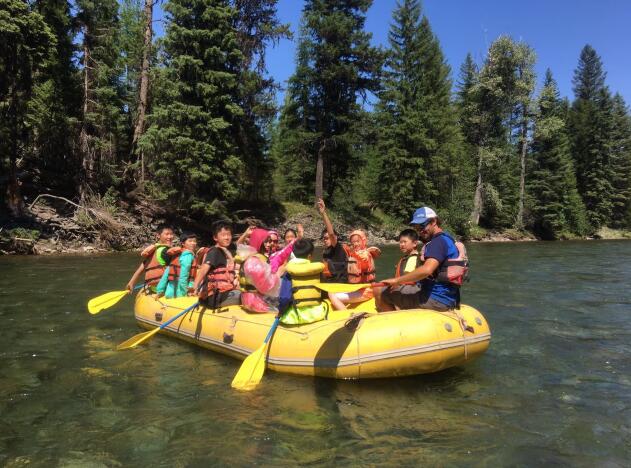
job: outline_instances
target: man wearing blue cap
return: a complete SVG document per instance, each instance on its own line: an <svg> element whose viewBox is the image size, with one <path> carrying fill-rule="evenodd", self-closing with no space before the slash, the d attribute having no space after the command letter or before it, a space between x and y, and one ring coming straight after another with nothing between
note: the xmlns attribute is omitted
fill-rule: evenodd
<svg viewBox="0 0 631 468"><path fill-rule="evenodd" d="M464 265L459 267L466 275L466 253L460 252L453 238L443 231L441 227L441 221L434 210L428 207L421 207L415 211L410 223L418 233L421 240L425 243L422 254L424 258L424 264L412 271L396 278L387 279L382 282L389 285L384 288L375 288L375 300L379 311L388 311L398 309L412 309L421 308L442 311L453 309L459 306L459 286L462 282L463 277L447 279L447 268L453 265Z"/></svg>

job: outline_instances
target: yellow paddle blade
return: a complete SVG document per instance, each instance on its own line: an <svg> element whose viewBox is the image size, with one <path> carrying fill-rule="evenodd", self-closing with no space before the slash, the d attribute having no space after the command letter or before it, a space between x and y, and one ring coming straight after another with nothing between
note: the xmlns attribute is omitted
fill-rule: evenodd
<svg viewBox="0 0 631 468"><path fill-rule="evenodd" d="M232 388L244 391L249 391L255 388L262 379L266 366L266 361L265 357L267 352L268 342L262 344L259 348L247 357L243 362L239 370L235 376L231 384Z"/></svg>
<svg viewBox="0 0 631 468"><path fill-rule="evenodd" d="M134 336L119 344L116 349L121 350L133 348L148 339L152 336L159 332L161 328L158 327L150 331L141 333Z"/></svg>
<svg viewBox="0 0 631 468"><path fill-rule="evenodd" d="M87 304L89 312L92 314L96 314L103 310L113 306L121 300L129 292L125 290L126 291L114 291L103 294L92 299Z"/></svg>
<svg viewBox="0 0 631 468"><path fill-rule="evenodd" d="M317 288L323 291L331 293L348 293L352 292L369 287L371 287L371 284L356 284L334 283L321 283L313 285Z"/></svg>

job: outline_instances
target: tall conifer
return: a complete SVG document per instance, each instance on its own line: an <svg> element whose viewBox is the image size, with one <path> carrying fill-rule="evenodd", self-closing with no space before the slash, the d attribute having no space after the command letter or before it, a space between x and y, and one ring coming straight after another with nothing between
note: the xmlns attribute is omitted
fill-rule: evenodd
<svg viewBox="0 0 631 468"><path fill-rule="evenodd" d="M611 226L618 228L631 228L631 120L626 103L621 95L617 93L613 99L613 125L611 162L613 194L612 195L612 209Z"/></svg>
<svg viewBox="0 0 631 468"><path fill-rule="evenodd" d="M587 227L583 204L577 192L575 175L565 123L565 114L563 102L560 98L558 88L550 70L547 69L543 88L538 99L532 147L532 161L528 178L528 190L531 200L531 207L535 232L547 240L557 238L567 232L585 234Z"/></svg>
<svg viewBox="0 0 631 468"><path fill-rule="evenodd" d="M164 46L164 70L161 78L162 88L156 98L149 120L150 126L140 141L141 149L151 156L153 193L179 209L210 215L224 211L224 203L234 200L239 194L238 180L242 170L242 164L234 145L234 122L244 114L238 104L238 73L242 58L233 24L235 10L224 0L170 0L165 6L168 22Z"/></svg>

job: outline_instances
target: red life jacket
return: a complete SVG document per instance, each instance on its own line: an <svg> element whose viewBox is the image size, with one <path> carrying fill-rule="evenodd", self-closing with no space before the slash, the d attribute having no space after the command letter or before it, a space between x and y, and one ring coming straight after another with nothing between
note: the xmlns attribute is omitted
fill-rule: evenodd
<svg viewBox="0 0 631 468"><path fill-rule="evenodd" d="M422 265L421 256L416 250L411 253L401 258L397 264L395 268L395 277L399 277L406 273L404 270L407 265L409 259L415 257L416 257L415 268L417 268Z"/></svg>
<svg viewBox="0 0 631 468"><path fill-rule="evenodd" d="M144 249L141 253L141 257L143 258L144 272L144 281L146 286L154 286L158 284L162 276L167 265L163 265L158 261L157 254L161 252L161 247L168 248L168 245L158 244L156 243Z"/></svg>
<svg viewBox="0 0 631 468"><path fill-rule="evenodd" d="M469 268L469 264L466 249L463 243L455 240L447 234L443 232L438 235L444 235L454 243L458 251L458 258L447 259L442 262L432 276L432 279L437 282L446 283L455 286L460 287L467 278ZM421 251L421 261L425 260L425 243Z"/></svg>
<svg viewBox="0 0 631 468"><path fill-rule="evenodd" d="M184 250L182 247L173 247L168 250L167 253L171 259L169 264L169 268L168 281L178 281L180 276L181 269L180 258L181 255ZM198 268L198 264L196 258L194 258L189 271L189 276L187 282L194 281L197 273Z"/></svg>
<svg viewBox="0 0 631 468"><path fill-rule="evenodd" d="M356 284L361 283L369 283L374 281L376 274L373 252L377 251L380 253L379 249L375 247L371 247L363 250L366 258L362 258L358 253L344 243L344 248L346 251L348 258L348 282Z"/></svg>
<svg viewBox="0 0 631 468"><path fill-rule="evenodd" d="M215 246L211 248L208 248L204 253L204 258L209 250L213 248L220 249L224 254L226 258L226 266L210 269L209 270L200 287L199 294L200 299L205 299L211 296L217 292L224 292L236 289L237 285L236 264L232 255L226 248L219 246Z"/></svg>

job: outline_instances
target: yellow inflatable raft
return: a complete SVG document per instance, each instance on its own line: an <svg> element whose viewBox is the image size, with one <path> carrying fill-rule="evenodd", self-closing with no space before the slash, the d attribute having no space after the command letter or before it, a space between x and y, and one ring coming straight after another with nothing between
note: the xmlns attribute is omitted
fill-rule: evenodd
<svg viewBox="0 0 631 468"><path fill-rule="evenodd" d="M268 369L293 374L349 379L380 378L430 373L468 362L478 357L488 348L491 337L489 326L482 314L473 307L463 305L459 311L441 312L420 309L381 313L360 310L331 311L327 320L305 325L289 326L280 324L271 340L268 357ZM244 359L261 345L274 320L274 314L250 314L237 305L214 310L200 306L168 325L161 332L239 359ZM158 299L139 292L135 304L135 316L141 326L148 329L157 327L196 302L198 298Z"/></svg>

